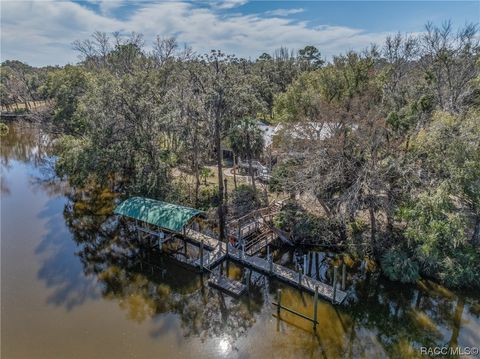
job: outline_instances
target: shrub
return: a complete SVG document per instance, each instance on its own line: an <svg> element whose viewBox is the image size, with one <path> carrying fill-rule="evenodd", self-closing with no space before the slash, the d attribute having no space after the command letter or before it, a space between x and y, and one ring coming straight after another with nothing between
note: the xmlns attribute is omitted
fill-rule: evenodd
<svg viewBox="0 0 480 359"><path fill-rule="evenodd" d="M382 269L389 279L395 281L399 281L403 283L412 283L419 279L419 267L418 263L414 260L403 250L399 248L390 248L384 255L381 261L381 265Z"/></svg>
<svg viewBox="0 0 480 359"><path fill-rule="evenodd" d="M208 210L209 208L216 207L219 205L219 195L218 188L216 187L210 186L208 187L204 187L200 188L198 200L198 208L202 210Z"/></svg>
<svg viewBox="0 0 480 359"><path fill-rule="evenodd" d="M253 210L259 208L262 204L261 200L258 195L250 185L242 184L235 189L232 193L232 197L231 201L233 214L237 217L244 215Z"/></svg>

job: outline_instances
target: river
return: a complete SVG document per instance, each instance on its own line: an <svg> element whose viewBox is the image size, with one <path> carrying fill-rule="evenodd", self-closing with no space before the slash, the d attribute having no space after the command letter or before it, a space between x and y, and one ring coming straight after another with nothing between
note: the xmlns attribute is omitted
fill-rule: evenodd
<svg viewBox="0 0 480 359"><path fill-rule="evenodd" d="M181 266L165 255L147 256L142 262L135 256L126 256L132 249L127 246L115 219L111 214L116 196L91 184L81 190L74 190L54 176L53 167L55 158L50 155L51 137L34 125L13 123L1 142L1 358L23 358L258 358L420 358L421 347L441 347L448 346L466 348L480 345L480 303L478 294L452 291L429 281L422 281L417 285L401 285L387 281L376 272L358 273L357 269L349 269L347 280L349 299L344 305L336 306L321 300L318 311L319 324L314 332L310 322L285 312L278 321L272 304L277 289L283 289L282 304L311 316L313 308L312 296L253 273L249 293L236 300L206 285L204 278ZM247 271L230 263L229 275L240 280L247 277ZM279 260L290 263L293 253L281 252Z"/></svg>

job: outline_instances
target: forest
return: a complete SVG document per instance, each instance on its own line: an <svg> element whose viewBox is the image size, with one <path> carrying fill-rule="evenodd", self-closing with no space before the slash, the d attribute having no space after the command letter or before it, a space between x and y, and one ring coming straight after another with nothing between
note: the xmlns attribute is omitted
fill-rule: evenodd
<svg viewBox="0 0 480 359"><path fill-rule="evenodd" d="M76 65L36 68L17 61L5 61L1 66L1 84L2 111L27 111L29 101L43 101L46 107L31 114L31 120L39 122L57 136L54 150L57 157L55 168L58 176L68 178L70 185L79 188L95 183L123 196L139 195L195 207L207 211L216 222L220 239L224 239L226 219L263 206L274 198L286 198L285 205L275 219L276 226L287 233L295 245L328 247L361 258L374 259L389 279L406 283L415 282L421 277L431 278L450 287L480 288L480 45L477 25L466 25L458 29L449 22L439 25L427 24L424 32L416 35L393 34L382 43L359 52L350 51L327 60L316 47L309 45L298 51L282 48L254 59L239 58L216 49L206 54L198 54L171 38L157 37L153 44L146 43L141 33L127 36L95 32L90 38L76 41L72 46L81 58ZM253 167L258 162L269 168L268 180L261 179ZM269 142L259 124L276 130ZM233 167L233 183L225 178L225 170ZM241 161L248 164L242 176L236 166ZM12 106L24 102L23 110Z"/></svg>

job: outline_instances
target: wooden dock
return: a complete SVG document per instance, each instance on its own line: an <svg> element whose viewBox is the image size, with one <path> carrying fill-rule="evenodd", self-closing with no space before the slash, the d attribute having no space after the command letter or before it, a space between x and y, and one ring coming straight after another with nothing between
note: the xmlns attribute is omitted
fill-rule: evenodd
<svg viewBox="0 0 480 359"><path fill-rule="evenodd" d="M185 255L175 257L180 261L203 271L210 271L224 260L229 259L237 262L246 267L274 278L311 293L317 292L322 297L334 303L339 304L345 300L347 293L332 286L310 277L304 274L278 264L274 263L270 255L265 259L255 255L278 238L278 234L270 224L271 218L277 209L276 205L271 208L262 209L255 212L258 217L252 222L252 214L235 220L230 228L238 227L237 236L237 243L241 244L240 249L209 236L189 228L183 231L182 239L199 247L199 254L197 258L190 258ZM242 284L225 278L213 275L211 279L211 285L236 295L242 292ZM164 243L175 238L175 236L136 226L138 232L151 238L156 237L157 243L160 249ZM251 234L248 241L242 235Z"/></svg>
<svg viewBox="0 0 480 359"><path fill-rule="evenodd" d="M230 259L254 270L270 276L289 284L311 293L315 293L315 288L318 288L318 294L322 297L338 304L342 303L348 294L340 289L334 290L334 287L310 277L304 274L275 263L271 259L267 260L256 256L251 256L240 250L228 244L228 252L226 243L220 242L213 238L209 241L216 241L217 244L212 251L204 253L203 260L200 257L191 263L202 270L210 270L226 259Z"/></svg>
<svg viewBox="0 0 480 359"><path fill-rule="evenodd" d="M316 286L318 289L318 294L324 298L338 304L341 304L347 296L346 292L339 290L334 290L334 287L310 277L304 274L274 263L272 260L268 260L255 256L242 255L241 251L235 250L231 250L229 253L229 258L255 270L275 278L309 292L314 294Z"/></svg>
<svg viewBox="0 0 480 359"><path fill-rule="evenodd" d="M224 291L231 295L237 297L241 296L246 289L246 285L243 284L237 281L233 280L221 275L212 275L208 281L208 284L211 286Z"/></svg>

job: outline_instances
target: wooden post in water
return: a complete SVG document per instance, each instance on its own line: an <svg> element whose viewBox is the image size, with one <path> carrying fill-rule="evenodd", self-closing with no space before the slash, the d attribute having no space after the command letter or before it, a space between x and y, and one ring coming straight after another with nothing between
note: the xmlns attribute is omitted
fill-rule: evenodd
<svg viewBox="0 0 480 359"><path fill-rule="evenodd" d="M304 261L303 265L304 263L304 268L303 270L304 274L307 274L307 255L302 256L304 257L304 259L303 257Z"/></svg>
<svg viewBox="0 0 480 359"><path fill-rule="evenodd" d="M338 267L335 266L333 270L333 293L332 302L335 303L336 299L336 293L337 281L337 277Z"/></svg>
<svg viewBox="0 0 480 359"><path fill-rule="evenodd" d="M311 276L312 276L312 267L313 257L313 253L311 252L309 252L308 269L308 275Z"/></svg>
<svg viewBox="0 0 480 359"><path fill-rule="evenodd" d="M302 273L301 270L298 270L298 285L301 286Z"/></svg>
<svg viewBox="0 0 480 359"><path fill-rule="evenodd" d="M200 244L200 266L203 272L204 266L204 259L203 255L204 249L204 241L202 240Z"/></svg>
<svg viewBox="0 0 480 359"><path fill-rule="evenodd" d="M269 253L268 255L269 269L270 274L274 273L273 272L273 260L272 256L273 258L272 254Z"/></svg>
<svg viewBox="0 0 480 359"><path fill-rule="evenodd" d="M242 238L242 253L241 258L244 259L245 257L245 242Z"/></svg>
<svg viewBox="0 0 480 359"><path fill-rule="evenodd" d="M345 290L346 286L346 266L344 262L342 265L342 282L341 286L342 290Z"/></svg>
<svg viewBox="0 0 480 359"><path fill-rule="evenodd" d="M280 317L281 303L282 291L283 290L279 289L277 291L277 316Z"/></svg>
<svg viewBox="0 0 480 359"><path fill-rule="evenodd" d="M317 251L315 254L316 275L316 278L319 279L319 255Z"/></svg>
<svg viewBox="0 0 480 359"><path fill-rule="evenodd" d="M314 329L315 329L318 322L317 320L318 304L318 286L315 287L314 302L314 312L313 316L314 324Z"/></svg>

